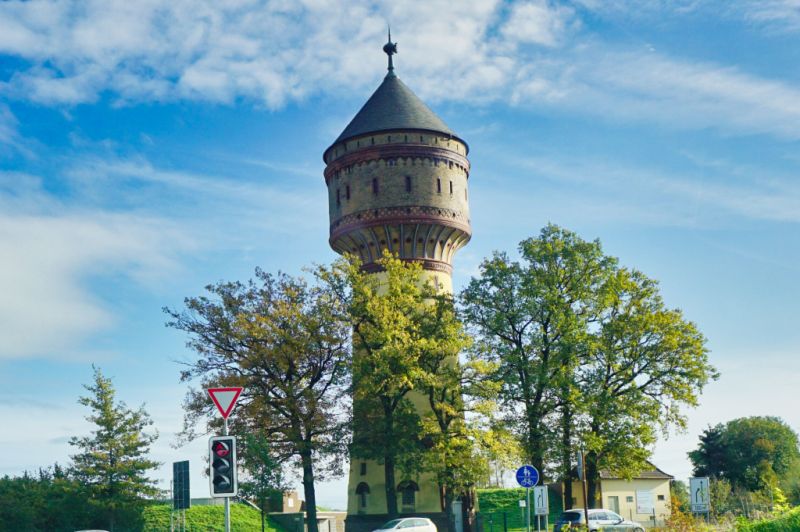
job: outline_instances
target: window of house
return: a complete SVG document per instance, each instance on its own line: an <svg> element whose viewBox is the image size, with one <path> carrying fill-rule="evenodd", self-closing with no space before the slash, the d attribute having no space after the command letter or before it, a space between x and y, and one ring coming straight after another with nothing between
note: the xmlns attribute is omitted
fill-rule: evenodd
<svg viewBox="0 0 800 532"><path fill-rule="evenodd" d="M665 500L665 496L663 495L658 495L656 500L663 501Z"/></svg>
<svg viewBox="0 0 800 532"><path fill-rule="evenodd" d="M633 503L634 501L634 497L632 496L626 496L626 502L629 503Z"/></svg>

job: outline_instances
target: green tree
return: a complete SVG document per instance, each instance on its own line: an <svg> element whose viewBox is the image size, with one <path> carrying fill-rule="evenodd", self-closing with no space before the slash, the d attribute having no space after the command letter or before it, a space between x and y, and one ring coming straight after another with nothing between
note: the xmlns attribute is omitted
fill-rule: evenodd
<svg viewBox="0 0 800 532"><path fill-rule="evenodd" d="M526 460L544 474L548 464L556 463L559 478L565 482L565 500L571 500L572 459L577 443L576 425L582 407L575 370L588 355L587 331L596 319L600 290L615 264L615 260L603 255L599 242L586 242L573 233L549 224L537 238L531 238L519 243L520 261L514 261L505 253L497 252L481 264L479 276L471 280L460 296L465 319L476 338L476 355L495 365L493 378L502 384L499 401L508 427L518 434Z"/></svg>
<svg viewBox="0 0 800 532"><path fill-rule="evenodd" d="M800 452L798 448L798 435L780 418L768 416L756 416L737 419L706 429L700 438L700 443L697 449L688 453L696 475L727 479L733 487L751 491L771 490L781 484L790 485L800 462Z"/></svg>
<svg viewBox="0 0 800 532"><path fill-rule="evenodd" d="M247 498L255 499L261 511L261 527L263 532L266 527L266 514L270 511L283 511L282 508L271 508L271 501L276 500L282 501L282 495L288 488L285 482L282 466L273 454L268 435L263 433L255 434L246 434L242 440L240 462L247 475L239 484L240 495Z"/></svg>
<svg viewBox="0 0 800 532"><path fill-rule="evenodd" d="M589 503L594 504L600 469L605 468L628 477L644 466L658 429L686 424L680 407L695 405L700 392L708 380L717 376L713 367L708 364L703 335L676 310L667 309L659 296L656 283L638 272L619 267L617 259L605 255L598 241L586 242L570 231L548 224L537 238L526 239L519 246L521 261L511 261L506 254L498 253L482 263L480 277L473 279L461 295L467 321L478 337L476 344L486 360L497 363L496 379L503 383L501 398L509 423L522 429L520 436L528 459L541 471L553 463L565 484L565 499L570 501L573 458L578 443L585 447Z"/></svg>
<svg viewBox="0 0 800 532"><path fill-rule="evenodd" d="M173 318L167 325L188 333L190 337L188 344L199 356L182 374L183 382L199 378L203 388L221 385L244 387L243 392L231 421L234 433L267 434L271 450L280 463L296 458L300 464L310 532L317 531L315 481L322 476L341 474L341 457L346 450L349 418L347 398L350 375L349 327L342 302L326 283L310 284L304 280L283 274L273 275L257 269L255 281L221 283L206 287L211 296L185 299L186 310L181 312L164 309ZM212 419L211 426L219 425L206 395L202 390L190 389L187 396L184 436L191 439L197 435L197 421Z"/></svg>
<svg viewBox="0 0 800 532"><path fill-rule="evenodd" d="M89 488L94 503L98 505L107 527L113 531L123 519L130 528L130 521L137 519L145 498L153 497L159 494L154 481L147 477L147 472L161 465L147 457L152 443L157 437L157 433L148 434L144 430L153 424L143 406L136 410L129 409L124 403L116 401L114 388L111 379L104 377L100 369L94 368L93 384L83 386L90 394L80 398L79 403L90 408L93 413L85 418L97 427L89 436L71 438L69 443L80 451L72 456L74 477Z"/></svg>
<svg viewBox="0 0 800 532"><path fill-rule="evenodd" d="M700 392L710 378L716 378L716 371L708 363L705 339L694 324L685 320L680 311L666 308L658 292L657 283L639 272L618 267L602 288L601 311L588 356L578 368L586 422L583 438L587 445L586 464L588 501L595 501L601 466L627 478L644 468L659 428L666 432L670 426L685 429L686 419L681 407L697 405Z"/></svg>
<svg viewBox="0 0 800 532"><path fill-rule="evenodd" d="M468 441L464 421L464 407L461 384L462 369L458 362L458 353L468 345L469 340L456 316L451 298L424 280L421 265L400 260L387 253L379 262L383 271L377 275L364 272L356 260L343 260L322 274L348 301L349 318L353 328L354 436L352 451L354 457L376 460L384 466L387 514L397 516L397 470L408 476L427 470L434 473L449 499L460 488L464 462ZM431 413L424 419L419 416L426 402ZM439 460L430 460L435 453Z"/></svg>

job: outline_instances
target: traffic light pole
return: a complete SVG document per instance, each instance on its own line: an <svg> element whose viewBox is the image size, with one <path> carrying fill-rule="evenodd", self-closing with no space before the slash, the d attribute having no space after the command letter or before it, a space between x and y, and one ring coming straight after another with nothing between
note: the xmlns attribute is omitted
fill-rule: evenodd
<svg viewBox="0 0 800 532"><path fill-rule="evenodd" d="M230 497L224 497L225 526L225 532L230 532L231 528L230 513ZM229 436L227 416L224 420L224 436ZM235 463L231 465L234 468L238 466Z"/></svg>

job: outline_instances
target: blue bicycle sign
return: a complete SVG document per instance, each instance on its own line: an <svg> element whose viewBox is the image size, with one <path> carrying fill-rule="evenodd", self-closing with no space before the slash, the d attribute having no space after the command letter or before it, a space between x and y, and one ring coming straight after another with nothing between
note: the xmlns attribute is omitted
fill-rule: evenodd
<svg viewBox="0 0 800 532"><path fill-rule="evenodd" d="M539 473L537 469L530 465L524 465L518 469L516 473L516 479L519 485L525 488L530 488L538 484L539 478Z"/></svg>

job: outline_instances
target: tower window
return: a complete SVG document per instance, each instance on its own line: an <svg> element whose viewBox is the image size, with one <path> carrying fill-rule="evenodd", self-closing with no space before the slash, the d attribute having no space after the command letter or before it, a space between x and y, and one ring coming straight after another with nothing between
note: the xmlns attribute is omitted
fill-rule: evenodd
<svg viewBox="0 0 800 532"><path fill-rule="evenodd" d="M420 142L424 142L424 138L421 134L420 138Z"/></svg>
<svg viewBox="0 0 800 532"><path fill-rule="evenodd" d="M405 135L404 138L404 142L408 142L408 135Z"/></svg>
<svg viewBox="0 0 800 532"><path fill-rule="evenodd" d="M391 135L388 135L387 138L387 142L391 142Z"/></svg>
<svg viewBox="0 0 800 532"><path fill-rule="evenodd" d="M371 137L371 144L373 145L375 144L375 140L374 137Z"/></svg>
<svg viewBox="0 0 800 532"><path fill-rule="evenodd" d="M350 186L348 185L350 184L346 185L346 198L348 201L351 197L350 190Z"/></svg>
<svg viewBox="0 0 800 532"><path fill-rule="evenodd" d="M373 194L377 195L379 191L379 187L377 178L373 178L372 183L372 188Z"/></svg>
<svg viewBox="0 0 800 532"><path fill-rule="evenodd" d="M407 176L409 175L405 176L405 186L406 192L411 192L412 188L411 176Z"/></svg>
<svg viewBox="0 0 800 532"><path fill-rule="evenodd" d="M358 501L359 511L363 513L366 509L367 505L367 497L370 492L369 485L361 481L356 488L355 492L358 497Z"/></svg>
<svg viewBox="0 0 800 532"><path fill-rule="evenodd" d="M404 512L415 512L416 492L420 490L418 486L415 482L407 480L402 482L396 487L401 496L401 510Z"/></svg>
<svg viewBox="0 0 800 532"><path fill-rule="evenodd" d="M466 201L468 199L468 195L466 187L464 190L464 197Z"/></svg>
<svg viewBox="0 0 800 532"><path fill-rule="evenodd" d="M439 178L437 178L437 193L441 193L441 179Z"/></svg>
<svg viewBox="0 0 800 532"><path fill-rule="evenodd" d="M340 189L337 189L336 192L336 200L337 206L341 204L340 191Z"/></svg>
<svg viewBox="0 0 800 532"><path fill-rule="evenodd" d="M451 180L449 183L449 191L452 196L453 193L453 183Z"/></svg>
<svg viewBox="0 0 800 532"><path fill-rule="evenodd" d="M361 462L360 465L360 475L366 475L367 471L367 463L365 462Z"/></svg>

